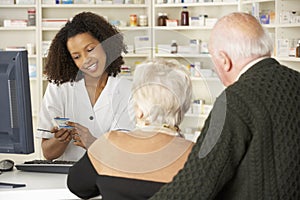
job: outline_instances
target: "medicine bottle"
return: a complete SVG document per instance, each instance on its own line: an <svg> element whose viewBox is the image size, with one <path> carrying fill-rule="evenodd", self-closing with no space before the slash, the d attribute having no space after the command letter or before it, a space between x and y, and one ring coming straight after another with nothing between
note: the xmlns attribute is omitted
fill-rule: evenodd
<svg viewBox="0 0 300 200"><path fill-rule="evenodd" d="M145 15L140 15L139 18L139 26L148 26L148 17Z"/></svg>
<svg viewBox="0 0 300 200"><path fill-rule="evenodd" d="M129 21L130 26L137 26L137 25L138 21L137 23L138 18L137 20L137 15L135 14L131 14L130 17L130 23Z"/></svg>
<svg viewBox="0 0 300 200"><path fill-rule="evenodd" d="M184 6L181 12L181 25L184 26L189 26L189 13L186 6Z"/></svg>
<svg viewBox="0 0 300 200"><path fill-rule="evenodd" d="M163 26L164 24L164 18L163 13L158 13L157 26Z"/></svg>
<svg viewBox="0 0 300 200"><path fill-rule="evenodd" d="M163 26L166 26L167 24L167 20L169 19L167 13L163 13Z"/></svg>
<svg viewBox="0 0 300 200"><path fill-rule="evenodd" d="M299 59L300 55L300 40L298 40L298 43L296 49L296 57L298 57Z"/></svg>
<svg viewBox="0 0 300 200"><path fill-rule="evenodd" d="M178 49L178 46L176 40L172 40L171 47L171 54L173 54L177 53Z"/></svg>
<svg viewBox="0 0 300 200"><path fill-rule="evenodd" d="M36 24L36 10L34 9L28 9L27 14L28 12L28 24L27 22L28 26L35 26Z"/></svg>

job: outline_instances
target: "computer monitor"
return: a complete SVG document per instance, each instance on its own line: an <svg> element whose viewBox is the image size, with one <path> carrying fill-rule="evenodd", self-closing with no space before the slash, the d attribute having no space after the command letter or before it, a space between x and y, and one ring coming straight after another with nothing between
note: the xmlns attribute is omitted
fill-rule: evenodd
<svg viewBox="0 0 300 200"><path fill-rule="evenodd" d="M34 142L32 120L31 100L30 93L30 88L28 68L28 60L27 51L0 51L0 123L0 153L23 154L34 153Z"/></svg>

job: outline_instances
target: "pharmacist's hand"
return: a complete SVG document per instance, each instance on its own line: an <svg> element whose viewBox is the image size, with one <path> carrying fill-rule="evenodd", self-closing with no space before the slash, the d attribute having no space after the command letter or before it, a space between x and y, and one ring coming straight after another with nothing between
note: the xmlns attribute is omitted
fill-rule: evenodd
<svg viewBox="0 0 300 200"><path fill-rule="evenodd" d="M58 127L53 127L51 130L51 131L54 135L54 138L58 141L62 143L69 143L71 140L72 139L71 130L64 128L59 129Z"/></svg>
<svg viewBox="0 0 300 200"><path fill-rule="evenodd" d="M88 147L97 139L90 133L89 129L77 123L68 121L70 122L67 122L67 125L72 126L75 128L71 129L71 134L74 141L73 143L78 146L80 146L86 149L90 148Z"/></svg>

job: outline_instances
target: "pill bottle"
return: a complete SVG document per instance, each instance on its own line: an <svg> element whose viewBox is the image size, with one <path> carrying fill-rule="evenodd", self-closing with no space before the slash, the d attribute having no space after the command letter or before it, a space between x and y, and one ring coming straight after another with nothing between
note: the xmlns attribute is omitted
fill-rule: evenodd
<svg viewBox="0 0 300 200"><path fill-rule="evenodd" d="M300 40L298 40L298 43L296 49L296 57L300 58Z"/></svg>
<svg viewBox="0 0 300 200"><path fill-rule="evenodd" d="M164 18L163 13L158 13L157 26L163 26L164 24Z"/></svg>
<svg viewBox="0 0 300 200"><path fill-rule="evenodd" d="M139 26L148 26L148 17L145 15L140 15L139 18Z"/></svg>
<svg viewBox="0 0 300 200"><path fill-rule="evenodd" d="M35 26L36 24L36 10L34 9L29 9L27 10L28 16L28 23L27 21L28 26Z"/></svg>
<svg viewBox="0 0 300 200"><path fill-rule="evenodd" d="M176 40L172 40L171 45L171 54L173 54L177 53L178 50L178 46Z"/></svg>
<svg viewBox="0 0 300 200"><path fill-rule="evenodd" d="M131 14L130 17L130 24L129 22L130 26L137 26L137 15L135 14Z"/></svg>
<svg viewBox="0 0 300 200"><path fill-rule="evenodd" d="M167 13L163 13L163 26L166 26L167 22L167 21L169 18L168 19L168 14Z"/></svg>
<svg viewBox="0 0 300 200"><path fill-rule="evenodd" d="M189 26L189 13L186 6L184 6L181 12L181 26Z"/></svg>

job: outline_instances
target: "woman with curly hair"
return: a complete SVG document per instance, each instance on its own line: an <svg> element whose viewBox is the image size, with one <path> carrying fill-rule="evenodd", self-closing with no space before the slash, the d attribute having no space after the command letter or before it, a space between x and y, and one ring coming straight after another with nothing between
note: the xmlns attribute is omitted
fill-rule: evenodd
<svg viewBox="0 0 300 200"><path fill-rule="evenodd" d="M71 160L77 161L81 157L92 142L102 134L110 130L123 129L129 129L133 128L135 123L129 118L129 100L131 88L131 82L117 76L120 71L121 64L125 64L121 53L126 53L126 47L123 41L123 37L116 28L111 25L105 18L90 12L83 12L76 15L72 20L68 21L62 29L55 36L51 44L44 70L44 74L49 82L42 103L39 120L39 129L50 130L50 132L39 131L36 136L42 138L42 148L44 157L48 160L58 159ZM72 138L69 127L59 128L53 122L54 117L64 117L81 124L89 128L89 132Z"/></svg>

